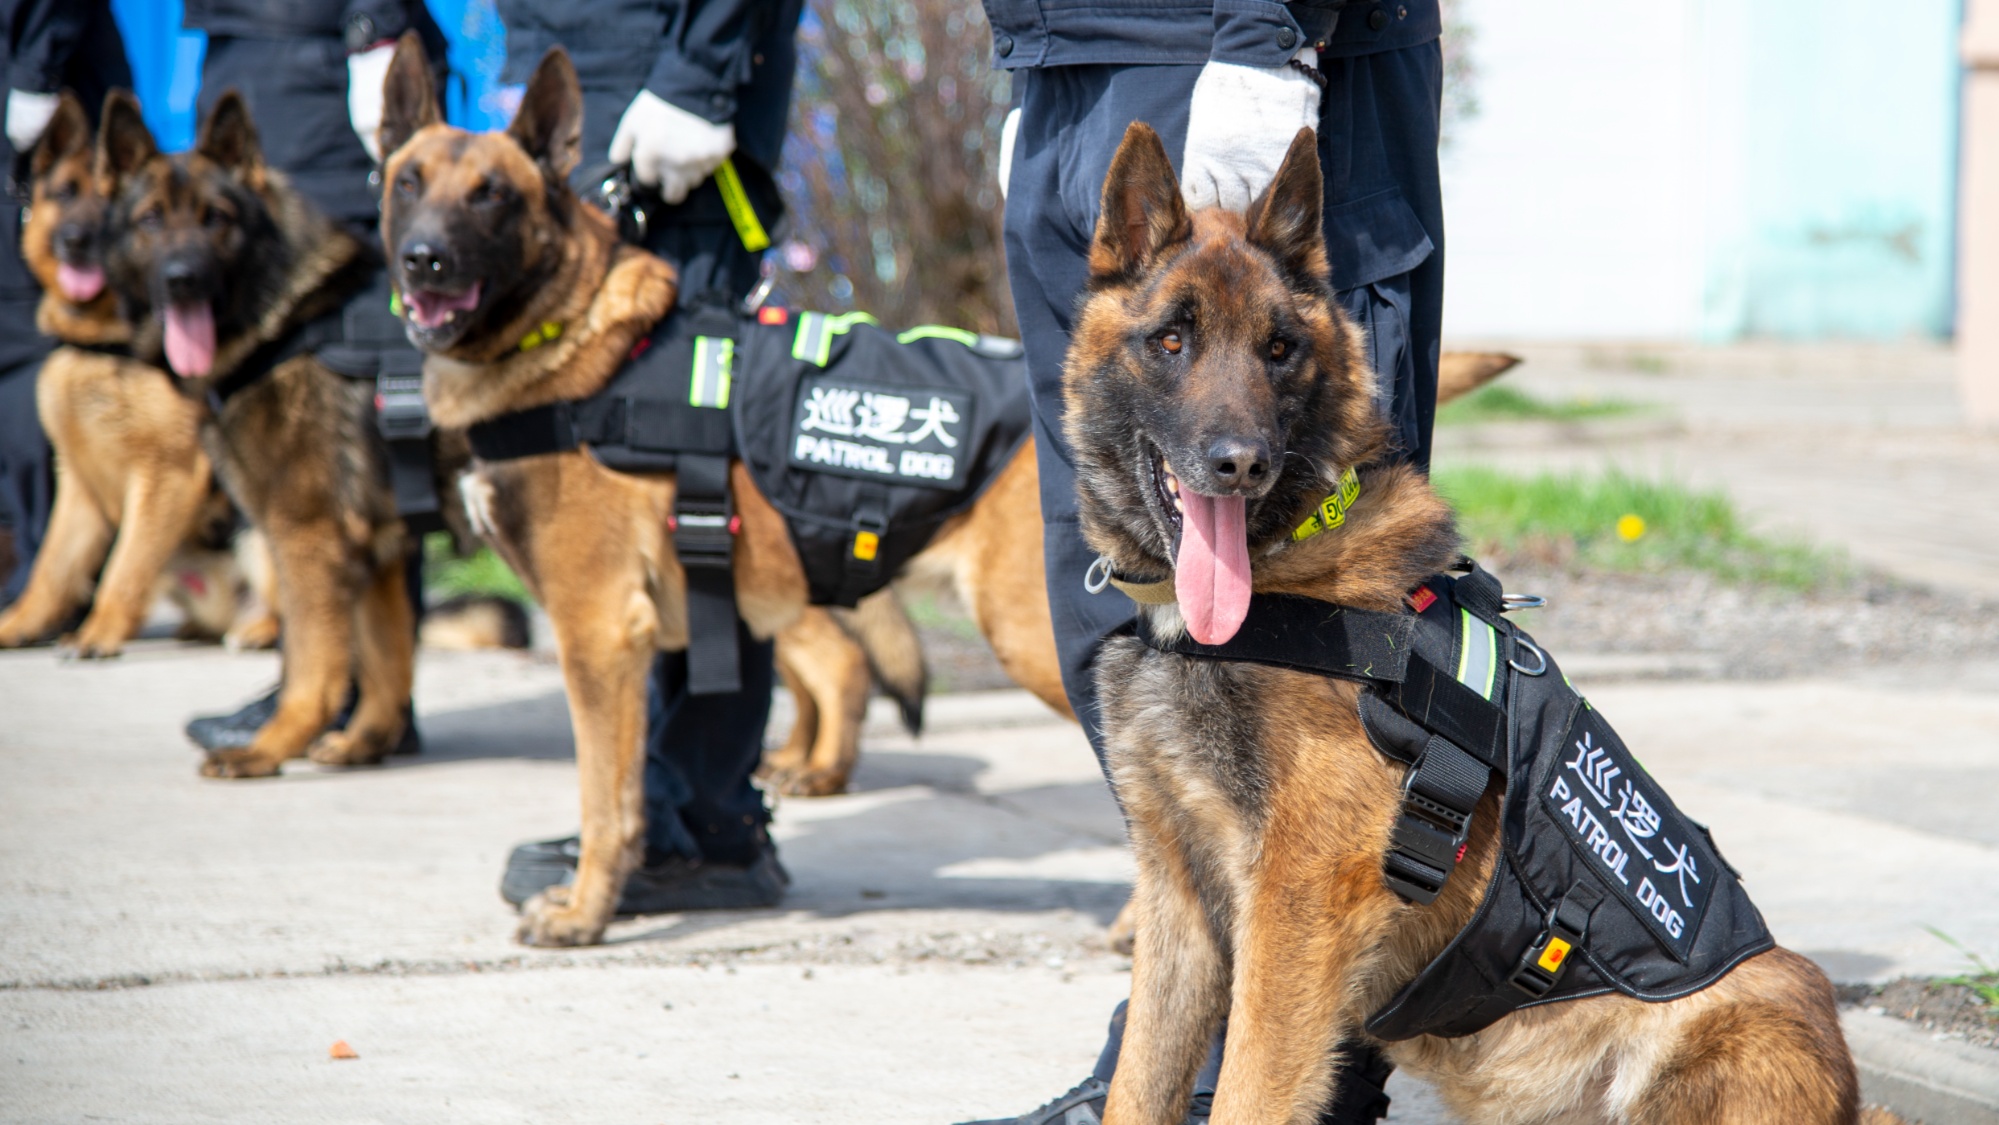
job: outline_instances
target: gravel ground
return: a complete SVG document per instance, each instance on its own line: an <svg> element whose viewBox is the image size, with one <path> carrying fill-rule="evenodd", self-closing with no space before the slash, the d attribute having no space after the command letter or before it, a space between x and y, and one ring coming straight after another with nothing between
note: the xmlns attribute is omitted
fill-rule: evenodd
<svg viewBox="0 0 1999 1125"><path fill-rule="evenodd" d="M1943 595L1888 579L1862 576L1813 593L1726 583L1702 572L1682 571L1657 574L1587 573L1530 560L1496 557L1484 560L1512 592L1547 596L1549 607L1513 616L1562 662L1581 654L1654 654L1699 655L1710 672L1729 679L1767 679L1817 674L1865 665L1935 663L1999 657L1999 602ZM932 691L985 690L1012 686L956 600L946 591L920 591L908 596L932 673Z"/></svg>
<svg viewBox="0 0 1999 1125"><path fill-rule="evenodd" d="M1880 986L1860 985L1840 986L1841 1001L1913 1023L1924 1029L1987 1048L1999 1048L1999 1012L1968 986L1935 979L1905 977Z"/></svg>

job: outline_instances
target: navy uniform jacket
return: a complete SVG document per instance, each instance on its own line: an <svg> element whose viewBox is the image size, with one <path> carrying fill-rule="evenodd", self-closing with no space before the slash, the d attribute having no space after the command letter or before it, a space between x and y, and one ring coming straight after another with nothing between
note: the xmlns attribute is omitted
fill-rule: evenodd
<svg viewBox="0 0 1999 1125"><path fill-rule="evenodd" d="M442 63L447 43L420 0L186 0L184 26L208 34L199 109L205 115L224 92L234 87L246 97L268 163L286 173L305 196L333 216L357 228L371 228L377 213L369 177L373 164L351 126L347 105L346 55L416 29L434 62Z"/></svg>
<svg viewBox="0 0 1999 1125"><path fill-rule="evenodd" d="M53 94L68 88L80 97L94 122L109 88L133 84L123 44L107 0L0 0L7 34L6 89ZM0 209L0 313L0 371L28 361L48 350L49 344L34 332L34 311L42 293L22 259L19 247L20 205L9 198ZM4 135L0 133L0 148L10 169L26 170Z"/></svg>
<svg viewBox="0 0 1999 1125"><path fill-rule="evenodd" d="M498 10L508 33L503 82L525 83L547 48L560 44L570 52L586 96L582 169L607 162L610 141L627 106L642 88L682 109L716 123L734 123L739 159L745 157L774 172L785 132L796 64L795 36L803 0L498 0Z"/></svg>
<svg viewBox="0 0 1999 1125"><path fill-rule="evenodd" d="M984 6L993 29L995 66L1006 70L1092 64L1202 64L1211 61L1266 68L1281 66L1306 44L1323 41L1322 57L1352 57L1415 46L1437 40L1442 29L1438 0L1331 0L1320 3L1281 3L1276 0L1218 0L1211 4L1162 5L1155 0L1101 0L1085 5L1059 0L985 0Z"/></svg>

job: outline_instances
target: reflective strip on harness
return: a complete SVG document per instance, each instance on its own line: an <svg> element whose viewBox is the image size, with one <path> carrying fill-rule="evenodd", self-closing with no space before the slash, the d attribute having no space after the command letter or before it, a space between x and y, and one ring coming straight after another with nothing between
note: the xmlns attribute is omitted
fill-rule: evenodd
<svg viewBox="0 0 1999 1125"><path fill-rule="evenodd" d="M1495 687L1497 658L1497 633L1493 626L1474 616L1467 610L1460 608L1462 640L1460 658L1456 674L1457 680L1490 702Z"/></svg>
<svg viewBox="0 0 1999 1125"><path fill-rule="evenodd" d="M727 409L731 385L735 342L732 338L697 336L694 343L692 370L688 401L692 406L719 409Z"/></svg>
<svg viewBox="0 0 1999 1125"><path fill-rule="evenodd" d="M866 313L856 311L837 315L806 313L800 315L791 353L794 359L824 368L829 362L833 337L845 333L857 324L877 325L875 318Z"/></svg>
<svg viewBox="0 0 1999 1125"><path fill-rule="evenodd" d="M896 339L898 343L906 345L922 339L942 339L958 343L967 347L978 347L979 339L977 334L959 328L937 325L924 325L909 329L897 335Z"/></svg>

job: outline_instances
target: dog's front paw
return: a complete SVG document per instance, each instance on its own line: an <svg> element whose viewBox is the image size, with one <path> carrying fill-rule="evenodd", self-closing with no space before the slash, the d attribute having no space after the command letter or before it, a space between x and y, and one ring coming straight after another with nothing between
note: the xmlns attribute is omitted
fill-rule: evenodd
<svg viewBox="0 0 1999 1125"><path fill-rule="evenodd" d="M121 655L125 638L121 630L93 628L93 622L87 621L78 631L62 638L58 643L58 652L63 658L88 660L113 658Z"/></svg>
<svg viewBox="0 0 1999 1125"><path fill-rule="evenodd" d="M317 764L333 766L356 766L378 764L387 754L392 744L378 733L366 734L350 731L330 731L319 736L306 752L306 757Z"/></svg>
<svg viewBox="0 0 1999 1125"><path fill-rule="evenodd" d="M223 644L229 651L247 651L276 648L280 635L280 621L274 614L264 613L240 622L230 628L223 638Z"/></svg>
<svg viewBox="0 0 1999 1125"><path fill-rule="evenodd" d="M0 649L23 647L32 644L40 638L37 634L25 627L22 616L14 613L0 614Z"/></svg>
<svg viewBox="0 0 1999 1125"><path fill-rule="evenodd" d="M523 904L516 936L522 944L540 947L570 947L599 944L609 919L593 918L571 905L571 886L548 887Z"/></svg>
<svg viewBox="0 0 1999 1125"><path fill-rule="evenodd" d="M277 776L280 772L281 761L254 749L244 749L209 753L200 768L201 776L222 779L242 779Z"/></svg>

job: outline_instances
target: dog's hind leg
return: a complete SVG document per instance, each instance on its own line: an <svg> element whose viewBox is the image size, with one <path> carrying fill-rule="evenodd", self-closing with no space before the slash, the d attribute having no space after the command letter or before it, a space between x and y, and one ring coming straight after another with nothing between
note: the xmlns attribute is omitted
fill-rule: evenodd
<svg viewBox="0 0 1999 1125"><path fill-rule="evenodd" d="M1612 1083L1611 1099L1625 1109L1623 1119L1659 1125L1851 1125L1860 1119L1858 1081L1839 1023L1835 995L1823 972L1805 958L1779 947L1745 962L1701 995L1688 999L1694 1010L1673 1029L1674 1044L1642 1075L1642 1089L1626 1091L1627 1078Z"/></svg>
<svg viewBox="0 0 1999 1125"><path fill-rule="evenodd" d="M80 480L64 480L59 474L56 495L45 535L22 595L0 615L0 648L16 647L44 639L62 627L75 610L89 601L99 568L116 532L113 523L88 495Z"/></svg>
<svg viewBox="0 0 1999 1125"><path fill-rule="evenodd" d="M810 752L819 727L820 716L812 695L790 662L793 652L786 639L789 629L778 633L775 649L775 667L794 704L794 719L783 745L765 751L757 775L766 780L790 777L802 771L810 759Z"/></svg>
<svg viewBox="0 0 1999 1125"><path fill-rule="evenodd" d="M363 765L378 762L395 747L401 737L412 690L414 655L414 619L406 589L405 571L399 558L380 567L355 607L355 678L359 692L353 716L344 730L325 732L307 751L312 761L330 765Z"/></svg>
<svg viewBox="0 0 1999 1125"><path fill-rule="evenodd" d="M135 473L128 484L123 502L123 516L90 614L66 645L78 657L90 659L117 655L142 622L166 562L189 535L207 495L209 470L206 458L196 455L189 464L154 467L156 471Z"/></svg>
<svg viewBox="0 0 1999 1125"><path fill-rule="evenodd" d="M346 697L353 671L353 592L347 577L345 550L335 527L318 523L266 528L277 576L284 629L281 645L283 680L275 713L246 748L211 753L200 768L204 777L243 778L275 775L284 761L304 755L307 746L322 733Z"/></svg>
<svg viewBox="0 0 1999 1125"><path fill-rule="evenodd" d="M523 905L517 936L525 945L574 946L597 943L614 914L626 875L638 865L644 838L643 778L647 675L655 649L655 610L642 590L604 591L586 583L546 585L550 618L556 630L573 725L582 816L579 863L572 884L548 888Z"/></svg>
<svg viewBox="0 0 1999 1125"><path fill-rule="evenodd" d="M1132 822L1133 847L1139 862L1133 897L1137 918L1131 996L1125 1032L1106 1108L1105 1125L1176 1125L1187 1115L1194 1082L1228 1002L1227 967L1193 883L1186 857L1172 844L1160 841L1144 826L1145 814L1138 810Z"/></svg>
<svg viewBox="0 0 1999 1125"><path fill-rule="evenodd" d="M858 756L858 740L872 683L865 653L824 608L812 607L778 635L778 649L786 681L800 705L800 723L784 748L788 756L803 729L810 734L799 760L785 761L770 772L781 793L798 796L827 796L844 792ZM814 722L804 726L809 712Z"/></svg>

